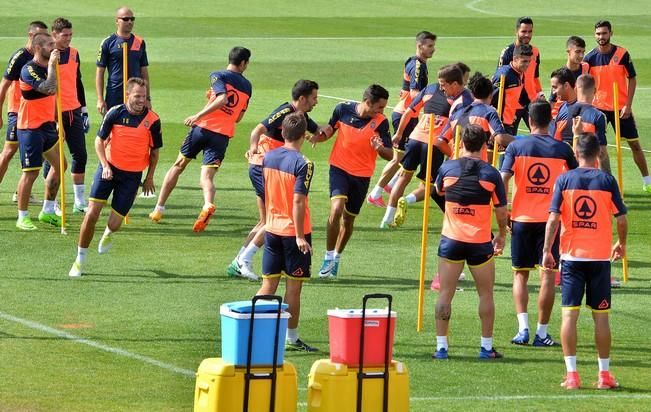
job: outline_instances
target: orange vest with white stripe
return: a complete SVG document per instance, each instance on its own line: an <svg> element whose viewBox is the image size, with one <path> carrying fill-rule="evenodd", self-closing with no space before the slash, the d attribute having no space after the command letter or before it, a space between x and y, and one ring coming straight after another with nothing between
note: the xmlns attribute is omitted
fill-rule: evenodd
<svg viewBox="0 0 651 412"><path fill-rule="evenodd" d="M593 101L593 105L601 110L614 111L613 84L617 82L619 90L619 109L628 103L628 81L626 68L620 63L627 51L627 50L616 45L616 49L608 65L600 66L591 66L589 73L595 78L596 86L596 93Z"/></svg>
<svg viewBox="0 0 651 412"><path fill-rule="evenodd" d="M153 138L150 131L150 127L160 118L151 109L137 127L130 127L117 124L114 124L109 138L106 143L106 156L109 163L121 170L133 172L141 172L149 166L150 151L153 146Z"/></svg>

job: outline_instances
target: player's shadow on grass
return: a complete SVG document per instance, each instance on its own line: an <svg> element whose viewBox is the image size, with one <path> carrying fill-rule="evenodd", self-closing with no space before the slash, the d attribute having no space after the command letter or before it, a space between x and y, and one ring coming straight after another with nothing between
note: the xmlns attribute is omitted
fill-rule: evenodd
<svg viewBox="0 0 651 412"><path fill-rule="evenodd" d="M391 290L409 290L418 288L418 281L415 279L404 277L406 278L396 278L373 276L367 276L351 273L344 278L339 278L334 281L327 279L319 279L318 276L313 276L311 283L314 285L323 287L352 286L391 286Z"/></svg>

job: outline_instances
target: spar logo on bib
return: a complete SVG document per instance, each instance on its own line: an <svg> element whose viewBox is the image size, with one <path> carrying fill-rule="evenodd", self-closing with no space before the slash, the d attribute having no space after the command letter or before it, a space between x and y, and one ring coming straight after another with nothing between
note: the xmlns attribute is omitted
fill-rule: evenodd
<svg viewBox="0 0 651 412"><path fill-rule="evenodd" d="M526 186L526 193L550 194L551 190L549 186L543 186L549 182L551 173L549 167L542 163L533 163L529 168L527 172L527 180L534 186Z"/></svg>
<svg viewBox="0 0 651 412"><path fill-rule="evenodd" d="M574 228L597 229L597 222L590 220L596 215L597 209L597 204L590 196L584 195L577 198L573 205L574 215L581 220L572 220L572 227Z"/></svg>

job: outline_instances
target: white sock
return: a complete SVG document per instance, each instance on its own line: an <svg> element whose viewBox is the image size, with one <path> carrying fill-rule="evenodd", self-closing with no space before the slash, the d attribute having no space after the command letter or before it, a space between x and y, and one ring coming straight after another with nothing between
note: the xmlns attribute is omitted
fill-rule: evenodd
<svg viewBox="0 0 651 412"><path fill-rule="evenodd" d="M546 338L547 336L547 329L548 325L546 324L543 325L543 324L538 323L537 325L537 329L536 334L542 339Z"/></svg>
<svg viewBox="0 0 651 412"><path fill-rule="evenodd" d="M651 185L651 176L644 176L643 179L643 183L647 185Z"/></svg>
<svg viewBox="0 0 651 412"><path fill-rule="evenodd" d="M518 313L517 316L519 326L519 330L520 332L526 329L528 329L528 313Z"/></svg>
<svg viewBox="0 0 651 412"><path fill-rule="evenodd" d="M377 199L381 197L383 190L383 188L377 185L375 185L370 194L370 197L374 199Z"/></svg>
<svg viewBox="0 0 651 412"><path fill-rule="evenodd" d="M493 349L493 345L492 341L493 341L492 337L483 337L482 335L481 340L481 347L488 351L490 351Z"/></svg>
<svg viewBox="0 0 651 412"><path fill-rule="evenodd" d="M414 194L410 194L406 196L405 199L408 204L412 204L417 202L417 199L415 195Z"/></svg>
<svg viewBox="0 0 651 412"><path fill-rule="evenodd" d="M88 253L88 248L86 248L78 247L78 253L76 261L79 263L83 263L86 261L87 251Z"/></svg>
<svg viewBox="0 0 651 412"><path fill-rule="evenodd" d="M333 260L334 258L335 251L333 250L327 250L325 254L325 260Z"/></svg>
<svg viewBox="0 0 651 412"><path fill-rule="evenodd" d="M610 370L609 369L609 364L610 360L609 358L601 359L603 358L598 358L599 371L601 372Z"/></svg>
<svg viewBox="0 0 651 412"><path fill-rule="evenodd" d="M165 210L165 206L162 206L158 204L155 206L155 210L160 212L164 212Z"/></svg>
<svg viewBox="0 0 651 412"><path fill-rule="evenodd" d="M383 222L392 223L394 219L396 211L396 207L387 206L383 220Z"/></svg>
<svg viewBox="0 0 651 412"><path fill-rule="evenodd" d="M240 259L239 258L246 248L245 246L242 246L239 251L237 255L236 254L236 259Z"/></svg>
<svg viewBox="0 0 651 412"><path fill-rule="evenodd" d="M42 211L45 213L55 213L55 207L56 201L54 200L44 200L43 202L43 206Z"/></svg>
<svg viewBox="0 0 651 412"><path fill-rule="evenodd" d="M286 341L293 343L295 343L298 339L299 337L298 328L292 329L288 328L286 334Z"/></svg>
<svg viewBox="0 0 651 412"><path fill-rule="evenodd" d="M334 260L338 262L340 259L342 253L340 252L334 251L333 258Z"/></svg>
<svg viewBox="0 0 651 412"><path fill-rule="evenodd" d="M203 207L203 210L208 210L211 206L215 206L214 205L213 203L205 203Z"/></svg>
<svg viewBox="0 0 651 412"><path fill-rule="evenodd" d="M108 225L105 229L105 230L102 236L103 237L109 236L112 232L109 228Z"/></svg>
<svg viewBox="0 0 651 412"><path fill-rule="evenodd" d="M437 344L436 348L437 352L438 350L443 349L448 350L448 341L447 336L437 336L436 339Z"/></svg>
<svg viewBox="0 0 651 412"><path fill-rule="evenodd" d="M565 359L566 369L568 373L571 372L575 372L577 371L576 366L576 356L565 356L564 359Z"/></svg>
<svg viewBox="0 0 651 412"><path fill-rule="evenodd" d="M392 188L394 187L396 183L400 176L400 172L396 172L388 184L389 187Z"/></svg>
<svg viewBox="0 0 651 412"><path fill-rule="evenodd" d="M239 263L251 263L253 258L253 257L258 250L259 248L252 242L249 243L249 244L238 258Z"/></svg>
<svg viewBox="0 0 651 412"><path fill-rule="evenodd" d="M73 184L74 199L76 199L74 201L76 205L83 205L86 203L84 199L84 196L85 188L84 184L76 185L78 184Z"/></svg>
<svg viewBox="0 0 651 412"><path fill-rule="evenodd" d="M23 219L29 216L29 211L27 210L18 210L18 217L19 219Z"/></svg>

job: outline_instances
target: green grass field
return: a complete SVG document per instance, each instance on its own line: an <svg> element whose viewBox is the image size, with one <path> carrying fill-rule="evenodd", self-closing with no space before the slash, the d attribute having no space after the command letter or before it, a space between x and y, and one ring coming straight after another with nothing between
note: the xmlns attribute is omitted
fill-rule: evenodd
<svg viewBox="0 0 651 412"><path fill-rule="evenodd" d="M133 0L130 5L138 18L135 31L147 40L153 103L163 122L164 144L155 182L158 188L186 133L182 120L203 106L209 71L225 68L227 51L236 44L251 48L253 55L246 75L254 85L253 99L216 179L218 213L204 234L196 235L190 229L203 201L198 186L199 162L190 165L168 203L165 219L155 226L146 217L155 200L139 198L131 213L131 223L116 236L112 253L100 257L95 250L100 232L90 247L87 276L73 282L66 276L75 256L80 216L70 214L68 236L61 236L57 229L39 225L38 232L24 233L15 230L16 207L10 200L20 173L16 156L0 188L0 411L186 411L192 409L194 382L192 373L203 359L220 355L219 304L249 298L256 292L258 284L226 277L225 270L257 217L255 196L249 182L244 154L252 127L289 96L290 87L299 77L319 81L321 97L312 118L325 124L338 98L359 99L366 85L376 82L388 87L395 104L404 59L414 53L414 33L425 29L438 33L437 51L429 65L431 79L439 66L460 60L490 76L502 48L511 42L515 18L526 13L535 19L534 43L542 54L541 81L548 90L548 74L565 62L564 39L573 34L583 36L592 48L593 22L607 16L614 24L614 42L629 49L639 76L634 109L644 148L650 149L651 119L651 19L646 1L601 1L587 6L555 0L515 6L509 1L452 1L348 2L341 0L299 2L250 0L232 3L191 0L185 2ZM314 280L304 287L300 333L303 339L323 350L318 355L288 353L299 372L299 410L306 410L308 370L315 360L328 355L327 308L359 308L363 294L375 292L392 293L398 316L395 356L410 368L412 411L453 410L651 410L651 342L647 335L651 286L648 234L651 230L651 198L641 193L641 180L628 150L624 150L625 199L629 209L629 243L630 283L614 292L612 369L623 388L605 393L590 387L598 375L590 315L585 309L579 327L579 367L586 389L568 394L558 386L565 371L561 350L511 346L509 341L518 328L512 303L509 253L497 259L495 345L506 357L497 364L476 361L480 336L473 282L464 281L453 305L450 341L452 360L434 363L430 357L434 347L433 308L436 295L427 292L425 331L415 332L422 207L412 207L405 227L388 233L377 230L384 210L364 206L351 241L343 256L338 282ZM38 2L27 0L4 6L0 22L0 60L24 44L27 22L39 18L49 23L61 14L74 24L73 45L79 48L93 130L87 141L90 149L100 119L95 110L94 59L99 42L114 30L115 1ZM319 267L325 247L325 225L329 207L327 176L330 143L304 151L315 163L315 179L309 196L313 219L314 271ZM442 216L432 207L428 259L428 281L436 270L436 249ZM559 338L560 309L556 306L549 331ZM530 327L535 327L535 280L531 286ZM97 161L93 152L87 169L89 189ZM37 183L33 194L42 199L43 184ZM621 265L614 265L615 275L621 276ZM41 207L30 206L33 216ZM376 178L385 162L379 161ZM97 232L105 226L105 213ZM254 266L260 269L260 254Z"/></svg>

